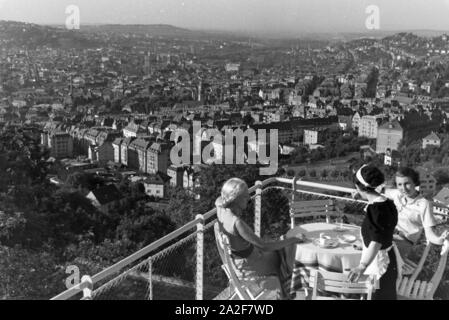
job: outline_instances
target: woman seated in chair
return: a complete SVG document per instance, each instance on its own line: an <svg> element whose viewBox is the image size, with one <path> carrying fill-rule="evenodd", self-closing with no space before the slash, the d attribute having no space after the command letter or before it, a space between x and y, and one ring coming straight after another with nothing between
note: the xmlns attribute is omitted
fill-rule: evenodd
<svg viewBox="0 0 449 320"><path fill-rule="evenodd" d="M281 258L281 249L288 248L295 249L294 245L304 241L304 235L299 235L296 237L274 242L267 242L258 237L248 225L240 218L243 212L247 207L250 198L247 185L242 179L234 178L229 180L223 185L220 197L216 201L218 220L221 232L228 236L233 259L238 270L236 271L239 278L254 278L268 276L278 276L281 284L288 281L293 267L293 261L290 265ZM287 298L287 295L281 285L282 298Z"/></svg>
<svg viewBox="0 0 449 320"><path fill-rule="evenodd" d="M356 188L361 197L369 202L365 209L366 213L361 228L361 233L363 240L363 249L360 264L349 273L348 280L356 283L362 274L371 275L375 276L379 283L379 287L375 292L373 296L373 300L396 300L396 282L398 275L397 269L396 256L393 244L393 234L398 218L397 210L392 200L387 199L377 192L376 188L380 186L384 181L384 175L378 168L366 165L359 169L354 178Z"/></svg>
<svg viewBox="0 0 449 320"><path fill-rule="evenodd" d="M395 231L394 240L402 257L406 258L409 254L411 250L421 238L423 231L428 241L437 245L442 245L445 239L449 239L447 230L440 235L435 234L434 227L438 224L433 214L433 205L419 193L416 187L420 185L419 173L412 169L404 167L399 169L396 173L395 178L396 189L390 189L386 188L384 191L385 196L394 201L398 212L398 223Z"/></svg>

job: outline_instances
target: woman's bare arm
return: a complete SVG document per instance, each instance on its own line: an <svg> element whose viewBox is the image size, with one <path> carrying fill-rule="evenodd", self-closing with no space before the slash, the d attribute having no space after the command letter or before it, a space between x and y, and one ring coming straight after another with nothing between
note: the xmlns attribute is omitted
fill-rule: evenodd
<svg viewBox="0 0 449 320"><path fill-rule="evenodd" d="M235 226L241 237L245 240L257 247L265 251L273 251L295 244L303 242L302 237L296 238L289 238L284 240L273 242L266 242L256 235L250 227L244 222L240 219L237 219Z"/></svg>

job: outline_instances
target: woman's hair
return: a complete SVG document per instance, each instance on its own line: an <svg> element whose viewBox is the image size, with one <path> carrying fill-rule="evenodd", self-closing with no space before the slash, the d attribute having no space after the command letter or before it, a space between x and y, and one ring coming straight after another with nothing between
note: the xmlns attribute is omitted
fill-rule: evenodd
<svg viewBox="0 0 449 320"><path fill-rule="evenodd" d="M370 165L366 165L361 167L353 177L354 183L358 186L361 191L374 193L377 187L384 183L385 179L384 175L377 167Z"/></svg>
<svg viewBox="0 0 449 320"><path fill-rule="evenodd" d="M420 177L418 172L411 168L407 167L402 167L397 170L395 175L398 177L407 177L411 179L416 186L419 186L420 184Z"/></svg>
<svg viewBox="0 0 449 320"><path fill-rule="evenodd" d="M233 203L242 193L248 189L248 187L246 183L242 179L236 178L232 178L225 182L222 188L221 193L221 206L224 208L229 208Z"/></svg>

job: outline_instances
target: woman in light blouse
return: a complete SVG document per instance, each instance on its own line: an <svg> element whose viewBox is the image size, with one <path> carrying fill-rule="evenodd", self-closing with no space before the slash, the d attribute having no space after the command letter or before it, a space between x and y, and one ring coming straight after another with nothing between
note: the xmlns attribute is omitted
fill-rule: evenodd
<svg viewBox="0 0 449 320"><path fill-rule="evenodd" d="M398 211L398 223L395 231L394 240L397 245L402 257L405 259L424 233L427 240L436 245L442 245L445 239L448 239L448 232L444 231L441 235L437 235L434 228L437 224L433 211L433 207L431 203L420 194L417 188L420 184L419 173L410 168L404 167L397 170L395 178L396 189L391 189L385 188L384 195L388 198L394 201Z"/></svg>

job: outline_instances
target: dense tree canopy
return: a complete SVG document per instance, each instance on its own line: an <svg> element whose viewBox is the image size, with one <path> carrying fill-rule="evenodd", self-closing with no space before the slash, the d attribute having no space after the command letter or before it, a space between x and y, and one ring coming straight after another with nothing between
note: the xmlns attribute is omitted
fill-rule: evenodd
<svg viewBox="0 0 449 320"><path fill-rule="evenodd" d="M175 226L170 217L161 211L146 207L146 200L138 189L123 184L125 199L106 213L99 211L85 196L87 191L97 185L95 178L85 174L74 174L69 177L69 183L60 189L48 183L47 176L49 171L48 154L39 144L39 133L27 128L18 129L13 127L7 127L0 135L0 222L0 270L2 270L0 277L0 296L7 298L48 298L64 290L63 282L67 276L63 271L67 265L76 264L83 268L83 274L93 274L123 258L174 230Z"/></svg>

